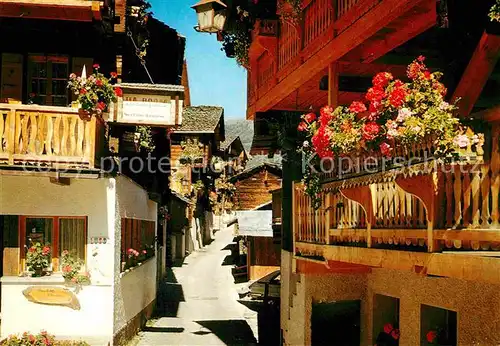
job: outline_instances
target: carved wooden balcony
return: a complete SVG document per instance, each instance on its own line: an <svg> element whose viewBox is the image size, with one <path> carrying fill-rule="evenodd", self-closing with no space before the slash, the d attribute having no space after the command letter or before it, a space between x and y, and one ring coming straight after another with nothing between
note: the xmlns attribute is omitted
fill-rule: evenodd
<svg viewBox="0 0 500 346"><path fill-rule="evenodd" d="M100 155L104 142L104 123L94 117L89 121L82 121L78 114L78 110L74 108L0 103L0 167L33 167L83 169L92 169L98 166L100 162Z"/></svg>
<svg viewBox="0 0 500 346"><path fill-rule="evenodd" d="M340 170L325 176L321 191L322 206L317 210L313 210L311 199L305 193L302 185L298 182L294 190L294 224L296 244L305 243L411 251L438 252L449 250L462 251L467 250L500 251L500 210L499 204L500 182L500 144L494 140L483 159L482 151L470 152L461 160L453 162L439 162L435 160L420 162L427 155L432 156L433 150L429 143L420 143L407 152L396 149L394 156L410 157L415 158L414 164L387 166L382 171L380 166L370 167L372 171L360 170L360 166L344 167L343 175L338 176ZM496 125L490 138L498 138L500 127Z"/></svg>

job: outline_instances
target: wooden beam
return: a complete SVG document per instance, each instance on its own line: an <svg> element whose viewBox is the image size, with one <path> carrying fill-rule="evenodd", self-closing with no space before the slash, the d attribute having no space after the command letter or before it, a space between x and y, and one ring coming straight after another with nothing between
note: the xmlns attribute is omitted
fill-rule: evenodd
<svg viewBox="0 0 500 346"><path fill-rule="evenodd" d="M436 11L436 0L426 0L421 6L416 7L407 14L404 18L398 19L398 24L393 32L381 37L375 36L346 55L342 60L352 61L356 61L364 63L369 63L374 61L406 42L412 38L417 36L435 25L437 16Z"/></svg>
<svg viewBox="0 0 500 346"><path fill-rule="evenodd" d="M331 107L336 108L339 104L339 67L337 63L338 62L334 62L329 65L328 74L328 103Z"/></svg>
<svg viewBox="0 0 500 346"><path fill-rule="evenodd" d="M493 70L497 62L500 55L500 36L488 34L484 32L460 81L452 97L453 101L460 97L459 108L459 114L464 117L469 115L480 95L482 90Z"/></svg>
<svg viewBox="0 0 500 346"><path fill-rule="evenodd" d="M308 275L313 275L344 274L362 274L371 272L371 267L363 265L349 263L336 261L328 261L322 262L298 256L295 256L296 262L296 272Z"/></svg>
<svg viewBox="0 0 500 346"><path fill-rule="evenodd" d="M311 255L322 256L327 260L358 264L375 267L415 272L416 267L422 268L424 272L430 275L440 276L493 284L500 284L500 260L496 258L473 256L466 254L430 253L388 250L369 248L322 245L300 242L296 244L295 251L303 255Z"/></svg>
<svg viewBox="0 0 500 346"><path fill-rule="evenodd" d="M385 27L389 23L414 7L421 1L407 0L383 0L379 2L375 0L373 2L378 2L371 10L360 18L351 26L333 39L309 59L292 72L283 80L274 87L254 104L255 110L260 111L267 111L280 101L298 88L312 76L314 76L322 71L332 62L338 60L343 56L366 40L374 34Z"/></svg>

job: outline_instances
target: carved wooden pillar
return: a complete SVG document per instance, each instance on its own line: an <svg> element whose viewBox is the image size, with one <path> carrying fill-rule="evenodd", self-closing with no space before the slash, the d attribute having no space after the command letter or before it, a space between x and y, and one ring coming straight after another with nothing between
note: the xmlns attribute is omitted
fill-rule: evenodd
<svg viewBox="0 0 500 346"><path fill-rule="evenodd" d="M444 185L443 174L434 172L436 173L409 177L401 177L396 179L396 184L406 192L418 198L423 204L426 210L427 216L427 230L428 252L433 252L438 251L438 245L434 238L434 228L437 222L438 210L439 206L438 202L438 198L442 198Z"/></svg>
<svg viewBox="0 0 500 346"><path fill-rule="evenodd" d="M372 225L375 224L373 208L372 192L369 185L364 186L360 186L352 188L342 189L341 188L340 193L346 198L359 203L365 212L366 216L367 234L367 247L371 247L372 240L371 231Z"/></svg>

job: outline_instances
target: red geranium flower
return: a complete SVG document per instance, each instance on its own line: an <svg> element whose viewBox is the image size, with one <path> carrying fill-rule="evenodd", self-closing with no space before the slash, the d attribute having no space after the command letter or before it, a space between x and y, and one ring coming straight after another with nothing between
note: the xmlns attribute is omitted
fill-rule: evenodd
<svg viewBox="0 0 500 346"><path fill-rule="evenodd" d="M406 97L406 91L404 88L400 87L401 88L397 88L392 91L389 97L389 101L392 106L396 108L400 107L404 104Z"/></svg>
<svg viewBox="0 0 500 346"><path fill-rule="evenodd" d="M390 334L391 336L394 340L398 340L400 336L400 332L399 329L395 329L393 330L392 330Z"/></svg>
<svg viewBox="0 0 500 346"><path fill-rule="evenodd" d="M305 122L301 122L298 126L298 131L302 132L307 131L308 127L308 126Z"/></svg>
<svg viewBox="0 0 500 346"><path fill-rule="evenodd" d="M386 94L383 88L374 86L376 87L374 87L369 89L366 95L366 99L371 102L379 102L383 100L386 96Z"/></svg>
<svg viewBox="0 0 500 346"><path fill-rule="evenodd" d="M121 88L117 87L116 89L115 87L115 94L117 97L121 97L123 96L123 92Z"/></svg>
<svg viewBox="0 0 500 346"><path fill-rule="evenodd" d="M28 251L31 253L35 252L35 248L34 247L30 247Z"/></svg>
<svg viewBox="0 0 500 346"><path fill-rule="evenodd" d="M437 338L437 333L434 331L430 331L426 334L426 338L429 343L434 343L436 338Z"/></svg>
<svg viewBox="0 0 500 346"><path fill-rule="evenodd" d="M382 155L388 157L392 156L391 155L392 149L390 145L388 143L384 142L380 144L380 150Z"/></svg>
<svg viewBox="0 0 500 346"><path fill-rule="evenodd" d="M331 130L324 126L321 126L311 140L316 152L320 158L332 157L333 153L330 148L330 140Z"/></svg>
<svg viewBox="0 0 500 346"><path fill-rule="evenodd" d="M387 72L382 72L375 75L375 76L372 81L374 86L377 87L384 88L393 78L392 74Z"/></svg>
<svg viewBox="0 0 500 346"><path fill-rule="evenodd" d="M50 253L50 247L46 246L44 246L42 250L42 252L44 255L48 255L46 254Z"/></svg>
<svg viewBox="0 0 500 346"><path fill-rule="evenodd" d="M102 87L103 85L103 84L102 80L98 79L96 80L96 84L98 87Z"/></svg>
<svg viewBox="0 0 500 346"><path fill-rule="evenodd" d="M353 101L349 108L349 110L352 112L357 114L360 113L365 112L367 109L364 103L357 101Z"/></svg>
<svg viewBox="0 0 500 346"><path fill-rule="evenodd" d="M333 118L333 108L329 106L324 106L320 111L320 119L319 119L322 126L326 126Z"/></svg>
<svg viewBox="0 0 500 346"><path fill-rule="evenodd" d="M80 95L81 94L83 95L87 93L87 90L84 88L83 87L80 91Z"/></svg>
<svg viewBox="0 0 500 346"><path fill-rule="evenodd" d="M434 81L433 86L433 88L439 92L443 97L446 96L447 92L447 88L441 83L437 81Z"/></svg>
<svg viewBox="0 0 500 346"><path fill-rule="evenodd" d="M431 73L428 71L424 71L424 77L428 80L432 79L431 78Z"/></svg>
<svg viewBox="0 0 500 346"><path fill-rule="evenodd" d="M304 116L304 120L310 123L314 121L315 121L316 117L317 116L313 113L309 113Z"/></svg>
<svg viewBox="0 0 500 346"><path fill-rule="evenodd" d="M390 323L386 323L388 324L385 324L383 329L384 331L384 333L389 334L391 333L393 329L394 329L392 324Z"/></svg>
<svg viewBox="0 0 500 346"><path fill-rule="evenodd" d="M405 84L400 80L399 79L394 82L394 86L395 88L399 88L403 86Z"/></svg>
<svg viewBox="0 0 500 346"><path fill-rule="evenodd" d="M115 72L111 72L110 74L111 78L117 78L117 73Z"/></svg>
<svg viewBox="0 0 500 346"><path fill-rule="evenodd" d="M107 105L103 102L98 102L97 107L98 109L102 111L105 110L106 106Z"/></svg>
<svg viewBox="0 0 500 346"><path fill-rule="evenodd" d="M363 139L370 141L376 138L378 134L380 131L380 127L377 123L373 122L369 122L364 125L363 130Z"/></svg>
<svg viewBox="0 0 500 346"><path fill-rule="evenodd" d="M94 64L93 67L95 69L99 69L100 67L100 65L98 64Z"/></svg>
<svg viewBox="0 0 500 346"><path fill-rule="evenodd" d="M425 56L420 55L417 59L419 62L423 63L425 60L426 59Z"/></svg>
<svg viewBox="0 0 500 346"><path fill-rule="evenodd" d="M64 273L68 273L72 271L72 267L69 265L65 265L62 269L62 270Z"/></svg>

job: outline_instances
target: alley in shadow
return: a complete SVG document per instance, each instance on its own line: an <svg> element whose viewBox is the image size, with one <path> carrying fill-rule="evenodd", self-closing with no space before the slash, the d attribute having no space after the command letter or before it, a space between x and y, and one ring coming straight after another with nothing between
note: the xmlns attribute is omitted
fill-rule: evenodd
<svg viewBox="0 0 500 346"><path fill-rule="evenodd" d="M193 253L185 259L183 264L170 270L158 296L157 318L149 322L147 327L140 333L137 344L143 346L164 345L256 345L257 325L257 314L237 302L238 296L231 271L231 266L224 262L232 253L227 247L233 240L232 229L225 229L217 233L214 241L203 249Z"/></svg>

